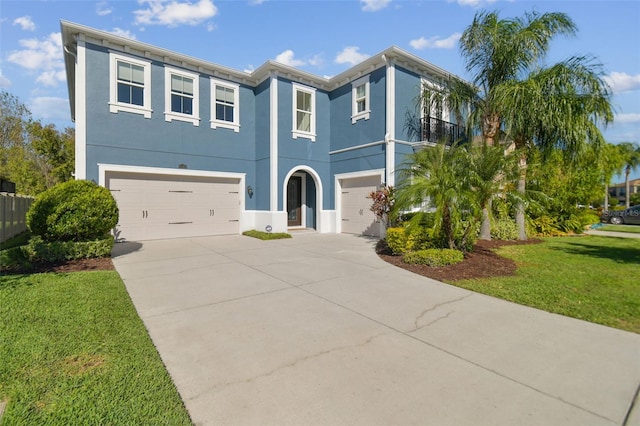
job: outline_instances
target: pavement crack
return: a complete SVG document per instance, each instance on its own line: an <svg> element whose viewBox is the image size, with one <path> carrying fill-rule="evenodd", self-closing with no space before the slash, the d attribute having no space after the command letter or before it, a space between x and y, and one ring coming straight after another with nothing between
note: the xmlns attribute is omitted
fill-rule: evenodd
<svg viewBox="0 0 640 426"><path fill-rule="evenodd" d="M449 301L442 302L424 310L417 316L414 322L414 329L407 331L409 332L413 332L430 325L436 322L449 316L449 315L455 311L452 311L443 316L425 325L419 325L420 321L429 313L434 311L443 306L461 301L473 295L473 292L466 295Z"/></svg>
<svg viewBox="0 0 640 426"><path fill-rule="evenodd" d="M230 386L241 384L249 384L259 379L271 376L282 370L295 367L299 364L312 359L318 358L331 353L353 348L362 347L367 345L377 338L389 334L385 332L374 335L368 338L364 341L356 344L347 345L336 347L298 358L286 364L276 367L271 370L247 379L221 383L205 390L187 399L190 401L198 398L205 393L213 391Z"/></svg>

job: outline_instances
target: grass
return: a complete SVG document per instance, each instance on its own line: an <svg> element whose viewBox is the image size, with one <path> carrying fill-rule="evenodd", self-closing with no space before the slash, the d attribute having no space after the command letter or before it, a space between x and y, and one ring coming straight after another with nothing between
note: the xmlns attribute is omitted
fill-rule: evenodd
<svg viewBox="0 0 640 426"><path fill-rule="evenodd" d="M291 234L285 233L269 233L255 230L243 231L243 235L263 240L270 240L281 239L292 238Z"/></svg>
<svg viewBox="0 0 640 426"><path fill-rule="evenodd" d="M598 229L600 231L622 232L633 233L640 233L640 226L626 225L616 225L608 224L603 226Z"/></svg>
<svg viewBox="0 0 640 426"><path fill-rule="evenodd" d="M515 276L456 281L450 284L532 307L640 334L640 239L586 236L547 238L540 244L501 247L496 253L517 261L518 269Z"/></svg>
<svg viewBox="0 0 640 426"><path fill-rule="evenodd" d="M188 414L161 360L131 302L119 275L114 271L59 273L5 276L0 278L0 399L8 401L1 421L3 426L19 424L155 424L186 425L191 424Z"/></svg>

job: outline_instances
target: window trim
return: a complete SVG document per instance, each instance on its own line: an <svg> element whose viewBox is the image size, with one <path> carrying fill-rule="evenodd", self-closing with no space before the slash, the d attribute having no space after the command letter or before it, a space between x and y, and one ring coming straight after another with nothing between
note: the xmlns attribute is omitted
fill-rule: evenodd
<svg viewBox="0 0 640 426"><path fill-rule="evenodd" d="M211 97L210 101L211 107L211 111L210 124L212 129L223 128L231 129L237 133L240 129L240 104L239 97L240 85L226 81L220 80L210 77ZM234 120L233 122L217 119L216 114L216 87L218 86L234 90Z"/></svg>
<svg viewBox="0 0 640 426"><path fill-rule="evenodd" d="M312 142L316 142L316 89L311 87L302 85L297 83L292 83L292 139L303 138L310 139ZM310 115L311 113L310 122L310 132L302 131L297 129L297 92L300 91L311 95L311 100L310 104L311 108Z"/></svg>
<svg viewBox="0 0 640 426"><path fill-rule="evenodd" d="M109 53L110 62L110 74L109 78L110 84L110 92L109 109L111 113L126 112L140 114L147 118L151 118L152 111L151 106L151 62L138 59L133 57L111 52ZM117 65L119 61L124 62L143 67L144 83L143 106L141 106L118 102L117 93L117 87L118 83L117 76Z"/></svg>
<svg viewBox="0 0 640 426"><path fill-rule="evenodd" d="M199 126L200 122L199 107L199 101L200 97L199 92L199 74L167 66L165 68L165 121L170 122L174 120L187 122L191 123L195 126ZM188 78L193 80L193 91L192 106L193 114L186 114L172 111L171 107L172 105L171 98L172 94L171 89L171 76L173 75Z"/></svg>
<svg viewBox="0 0 640 426"><path fill-rule="evenodd" d="M359 120L363 119L365 120L369 120L371 111L370 108L370 76L366 75L352 82L352 113L351 120L353 125ZM357 109L357 88L363 85L365 86L365 107L364 111L358 112Z"/></svg>

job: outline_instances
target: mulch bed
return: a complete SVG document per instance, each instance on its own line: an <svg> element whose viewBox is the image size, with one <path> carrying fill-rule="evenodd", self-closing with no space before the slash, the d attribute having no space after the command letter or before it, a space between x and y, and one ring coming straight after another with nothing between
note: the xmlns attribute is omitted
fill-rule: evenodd
<svg viewBox="0 0 640 426"><path fill-rule="evenodd" d="M93 259L86 259L72 260L64 262L53 263L43 262L33 264L32 267L27 270L13 271L3 271L2 274L17 274L34 273L57 272L65 273L70 272L90 271L109 270L115 270L111 258L95 258Z"/></svg>
<svg viewBox="0 0 640 426"><path fill-rule="evenodd" d="M425 265L413 265L404 263L401 256L393 256L384 242L380 241L376 247L376 251L380 258L389 263L420 275L440 281L455 281L465 279L484 278L496 276L506 276L514 274L517 267L515 261L497 255L493 250L501 246L530 244L541 243L537 238L525 241L503 241L493 240L489 241L479 240L474 247L473 251L465 254L463 262L453 265L442 267L432 267Z"/></svg>

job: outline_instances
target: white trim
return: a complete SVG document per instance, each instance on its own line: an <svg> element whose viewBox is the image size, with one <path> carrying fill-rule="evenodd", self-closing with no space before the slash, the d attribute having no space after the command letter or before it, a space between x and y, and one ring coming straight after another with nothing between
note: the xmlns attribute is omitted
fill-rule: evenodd
<svg viewBox="0 0 640 426"><path fill-rule="evenodd" d="M297 83L292 83L292 135L293 139L302 138L310 139L314 143L316 139L316 89L308 86L304 86ZM297 92L299 91L310 94L311 98L310 107L311 108L310 115L310 132L302 131L297 129Z"/></svg>
<svg viewBox="0 0 640 426"><path fill-rule="evenodd" d="M278 211L278 127L278 82L277 73L273 73L270 77L270 108L269 112L270 126L270 196L270 210L273 212Z"/></svg>
<svg viewBox="0 0 640 426"><path fill-rule="evenodd" d="M151 118L152 111L151 106L151 62L145 61L118 53L109 52L110 64L110 73L109 77L110 91L110 99L109 104L111 113L117 113L121 111L140 114L147 118ZM143 106L120 103L117 100L117 64L118 60L143 67L144 77L144 91Z"/></svg>
<svg viewBox="0 0 640 426"><path fill-rule="evenodd" d="M316 189L316 221L315 226L318 231L325 228L322 224L323 193L322 182L318 173L311 167L304 165L299 165L294 167L287 173L283 182L283 194L286 194L287 186L290 177L301 172L305 172L313 178ZM283 211L287 213L287 201L285 196L283 196ZM305 203L306 201L306 191L305 193ZM305 226L306 222L303 222L303 226Z"/></svg>
<svg viewBox="0 0 640 426"><path fill-rule="evenodd" d="M178 169L153 167L98 163L99 181L100 186L106 187L106 174L109 172L120 172L146 174L151 174L181 176L208 177L232 179L238 179L240 206L240 212L244 211L245 207L245 195L243 190L245 187L246 174L244 173L211 171L203 170Z"/></svg>
<svg viewBox="0 0 640 426"><path fill-rule="evenodd" d="M370 118L370 76L366 75L352 82L352 114L351 118L352 124L355 124L357 121L362 119L367 120ZM365 107L364 111L358 112L357 109L357 88L365 84Z"/></svg>
<svg viewBox="0 0 640 426"><path fill-rule="evenodd" d="M388 186L395 186L395 127L396 123L395 119L396 109L395 65L393 61L389 60L387 63L386 74L386 112L386 132L385 136L386 148L386 177L385 181Z"/></svg>
<svg viewBox="0 0 640 426"><path fill-rule="evenodd" d="M194 73L182 70L165 65L165 72L164 76L165 80L165 121L170 122L174 120L190 122L195 126L199 126L200 120L200 113L199 102L200 98L199 83L199 75ZM192 105L193 109L193 113L192 115L175 112L171 110L172 105L171 98L171 76L173 75L188 78L193 80L193 101Z"/></svg>
<svg viewBox="0 0 640 426"><path fill-rule="evenodd" d="M342 193L342 180L356 178L375 176L380 178L381 183L383 183L385 175L385 169L373 169L363 171L346 173L336 174L334 175L335 185L334 184L335 191L334 195L335 203L335 209L336 213L335 217L336 223L336 233L341 233L342 231L341 197Z"/></svg>
<svg viewBox="0 0 640 426"><path fill-rule="evenodd" d="M86 161L87 153L86 140L87 142L86 125L86 49L83 35L80 35L77 42L77 49L75 71L75 167L75 179L86 179L86 173L87 165Z"/></svg>
<svg viewBox="0 0 640 426"><path fill-rule="evenodd" d="M240 105L239 96L240 86L237 84L217 79L210 77L211 96L210 105L211 112L210 123L212 129L223 128L231 129L235 132L239 132L240 128ZM226 121L217 119L216 114L216 85L234 90L234 118L233 122Z"/></svg>

